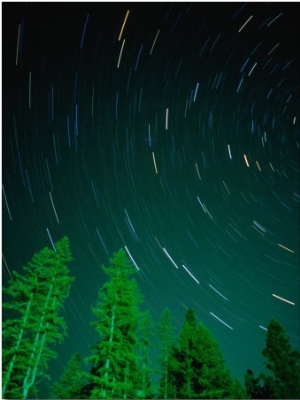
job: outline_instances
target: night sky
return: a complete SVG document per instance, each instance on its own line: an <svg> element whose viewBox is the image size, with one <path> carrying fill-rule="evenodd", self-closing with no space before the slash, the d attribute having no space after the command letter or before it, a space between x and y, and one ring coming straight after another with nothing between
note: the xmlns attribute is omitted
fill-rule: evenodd
<svg viewBox="0 0 300 400"><path fill-rule="evenodd" d="M70 274L76 278L62 312L68 325L69 337L57 348L58 358L50 363L52 382L59 377L67 360L76 350L84 357L90 355L89 346L95 344L97 336L90 324L94 319L91 309L97 302L98 290L107 278L100 268L115 251L123 247L139 270L135 277L145 298L144 309L150 309L155 322L165 306L171 309L177 331L181 328L187 308L193 308L198 319L208 327L219 344L231 373L241 379L248 367L259 373L263 368L261 352L265 342L265 328L272 317L277 318L285 328L294 347L300 350L299 267L299 153L300 149L299 124L299 22L296 3L2 3L3 35L2 96L2 240L3 258L2 279L5 286L12 270L20 271L34 253L67 235L70 239L74 260L70 265Z"/></svg>

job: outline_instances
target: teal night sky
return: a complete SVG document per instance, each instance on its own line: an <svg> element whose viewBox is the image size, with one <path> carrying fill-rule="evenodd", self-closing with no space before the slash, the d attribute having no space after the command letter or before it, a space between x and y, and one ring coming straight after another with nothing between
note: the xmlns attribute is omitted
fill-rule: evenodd
<svg viewBox="0 0 300 400"><path fill-rule="evenodd" d="M70 238L74 260L70 265L71 275L77 277L63 311L68 327L69 337L57 348L58 358L50 363L50 372L53 382L58 378L71 355L78 350L84 358L98 337L90 324L94 318L90 307L96 304L99 289L106 278L100 268L117 249L123 247L139 269L136 278L145 297L145 304L156 321L163 308L169 307L179 331L187 308L193 308L198 319L208 327L219 343L229 369L241 380L248 367L259 373L263 368L261 352L264 346L265 328L272 316L277 318L289 334L293 346L300 351L299 264L299 152L300 148L299 127L299 22L295 3L3 3L2 126L3 157L2 226L3 267L2 276L4 286L12 270L20 271L35 252L66 235Z"/></svg>

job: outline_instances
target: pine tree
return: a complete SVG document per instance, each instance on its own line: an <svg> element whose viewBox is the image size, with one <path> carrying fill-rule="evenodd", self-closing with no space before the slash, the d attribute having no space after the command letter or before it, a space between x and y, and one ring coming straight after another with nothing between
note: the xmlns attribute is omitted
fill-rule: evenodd
<svg viewBox="0 0 300 400"><path fill-rule="evenodd" d="M46 369L48 360L56 357L56 353L51 349L51 345L62 340L66 333L66 326L64 320L59 314L63 302L69 294L70 285L73 280L69 275L69 271L65 263L72 261L69 239L65 237L55 244L56 251L46 248L35 254L27 266L23 267L24 275L13 271L13 279L9 281L8 288L3 288L3 292L11 297L11 301L3 304L3 308L8 309L11 316L3 321L3 343L2 358L3 364L2 387L2 396L6 398L27 398L28 394L36 390L35 386L37 379L43 377Z"/></svg>
<svg viewBox="0 0 300 400"><path fill-rule="evenodd" d="M58 383L54 383L51 387L50 392L50 399L78 399L82 398L81 389L85 384L81 366L81 359L79 353L74 353L68 362L64 371Z"/></svg>
<svg viewBox="0 0 300 400"><path fill-rule="evenodd" d="M288 337L284 329L280 323L272 318L268 325L266 340L266 346L263 350L262 353L266 360L264 363L272 375L260 374L259 378L254 379L252 371L248 371L245 379L245 383L248 393L253 399L262 396L265 398L300 398L300 353L292 348Z"/></svg>
<svg viewBox="0 0 300 400"><path fill-rule="evenodd" d="M166 399L174 396L173 388L170 385L169 368L171 351L172 345L174 341L173 335L172 318L170 310L166 307L162 312L158 324L158 338L159 342L158 346L159 348L160 376L161 374L159 389L159 393L162 398Z"/></svg>
<svg viewBox="0 0 300 400"><path fill-rule="evenodd" d="M202 368L202 363L200 359L201 353L200 355L199 339L197 329L197 324L193 310L188 310L186 314L184 323L178 340L173 349L169 367L170 373L170 381L172 386L176 388L174 395L178 398L193 398L197 397L197 391L196 384L198 373Z"/></svg>
<svg viewBox="0 0 300 400"><path fill-rule="evenodd" d="M282 398L300 398L300 354L297 350L292 350L289 339L284 329L280 323L274 319L271 319L268 328L266 340L266 346L262 353L267 360L265 363L266 367L272 372L276 383L274 386L274 396Z"/></svg>
<svg viewBox="0 0 300 400"><path fill-rule="evenodd" d="M153 393L150 376L151 369L150 362L150 356L151 340L153 336L153 322L152 317L149 311L144 311L141 315L138 326L138 344L139 360L141 379L141 389L136 393L136 397L141 398L151 398L153 395Z"/></svg>
<svg viewBox="0 0 300 400"><path fill-rule="evenodd" d="M197 322L193 310L188 310L185 319L177 344L173 347L172 356L170 362L170 380L176 389L173 397L182 398L221 398L230 397L233 384L229 371L226 369L225 362L222 356L217 343L213 338L208 329L202 324Z"/></svg>
<svg viewBox="0 0 300 400"><path fill-rule="evenodd" d="M242 384L238 379L233 379L231 386L230 385L228 393L229 392L228 396L226 396L226 398L233 399L246 399L248 398L247 393L245 388Z"/></svg>
<svg viewBox="0 0 300 400"><path fill-rule="evenodd" d="M252 370L251 369L247 369L245 376L245 387L247 395L249 398L258 399L267 399L272 398L272 394L271 387L268 381L263 382L259 379L264 375L262 373L259 378L254 378L254 375Z"/></svg>
<svg viewBox="0 0 300 400"><path fill-rule="evenodd" d="M138 366L137 343L137 327L141 313L139 308L142 300L142 297L135 280L131 278L132 274L136 271L129 260L124 250L117 251L110 260L110 267L103 267L104 272L109 276L109 281L104 284L100 290L99 295L99 304L92 309L97 319L93 325L99 335L99 341L93 349L93 355L86 360L92 364L91 371L89 378L91 381L89 388L91 398L128 398L136 397L136 392L142 389L141 377Z"/></svg>

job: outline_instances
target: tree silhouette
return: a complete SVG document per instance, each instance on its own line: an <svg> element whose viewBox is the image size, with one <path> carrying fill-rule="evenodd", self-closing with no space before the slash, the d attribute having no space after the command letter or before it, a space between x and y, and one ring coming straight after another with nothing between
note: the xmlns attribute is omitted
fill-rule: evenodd
<svg viewBox="0 0 300 400"><path fill-rule="evenodd" d="M266 360L264 363L271 374L269 375L262 373L255 379L251 370L248 370L245 377L245 384L248 395L252 398L300 398L300 353L291 348L290 341L282 325L276 319L271 319L267 327L266 346L263 350L262 353Z"/></svg>

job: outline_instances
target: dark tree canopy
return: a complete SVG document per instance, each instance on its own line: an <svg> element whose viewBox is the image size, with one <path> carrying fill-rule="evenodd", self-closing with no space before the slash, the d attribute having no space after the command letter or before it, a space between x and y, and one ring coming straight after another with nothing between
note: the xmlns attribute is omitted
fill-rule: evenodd
<svg viewBox="0 0 300 400"><path fill-rule="evenodd" d="M294 398L292 399L300 398L300 353L292 349L289 338L281 324L276 319L271 319L268 325L266 340L266 346L263 350L262 353L265 358L265 362L266 368L270 371L269 375L261 373L258 378L254 378L253 372L248 370L245 377L245 384L248 395L252 398Z"/></svg>

